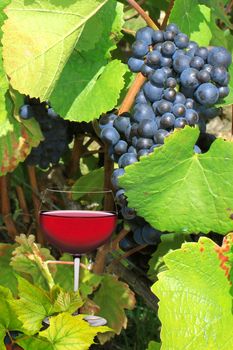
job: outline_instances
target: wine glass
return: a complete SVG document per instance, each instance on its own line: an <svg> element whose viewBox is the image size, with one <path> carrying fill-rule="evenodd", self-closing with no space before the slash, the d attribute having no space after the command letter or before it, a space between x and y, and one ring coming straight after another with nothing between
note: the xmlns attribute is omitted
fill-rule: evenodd
<svg viewBox="0 0 233 350"><path fill-rule="evenodd" d="M83 189L79 191L73 190L64 190L48 188L44 191L39 216L40 225L46 239L51 244L58 248L63 252L68 252L74 256L74 291L78 291L79 287L80 256L96 249L105 243L109 240L116 226L117 220L117 212L113 194L111 190L91 190ZM94 315L87 321L93 325L100 324ZM105 210L106 204L112 206L112 210Z"/></svg>

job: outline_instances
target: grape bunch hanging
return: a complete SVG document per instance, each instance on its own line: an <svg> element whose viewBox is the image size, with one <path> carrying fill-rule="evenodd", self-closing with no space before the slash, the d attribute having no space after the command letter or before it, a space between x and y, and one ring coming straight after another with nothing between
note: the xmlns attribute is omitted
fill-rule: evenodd
<svg viewBox="0 0 233 350"><path fill-rule="evenodd" d="M119 168L114 170L112 177L112 183L116 193L116 200L120 207L123 218L129 222L133 232L133 239L138 244L158 244L162 233L153 228L142 218L138 217L133 209L128 207L124 189L119 188L118 178L124 174L124 167L139 161L141 156L147 156L157 147L162 147L165 138L176 128L183 128L187 125L192 126L198 125L203 134L206 130L206 120L219 114L219 108L213 107L229 94L229 77L228 68L232 60L230 53L223 47L199 47L197 43L189 40L188 36L180 31L176 24L169 24L164 31L153 29L149 27L141 28L136 34L136 40L132 46L132 57L128 60L128 65L131 71L137 73L142 73L147 79L137 95L132 113L124 113L119 116L112 114L102 117L99 122L102 140L109 145L109 155L117 163ZM194 152L199 153L205 151L195 144ZM131 246L126 241L121 244L126 249Z"/></svg>
<svg viewBox="0 0 233 350"><path fill-rule="evenodd" d="M35 165L39 165L43 169L47 169L50 164L57 164L59 160L64 153L68 148L68 144L70 143L69 130L69 122L61 118L53 109L48 103L41 103L36 101L29 100L27 104L23 105L20 109L19 114L22 119L29 119L33 117L36 119L39 124L44 137L44 140L40 142L39 146L32 148L31 152L26 159L26 163L31 166Z"/></svg>

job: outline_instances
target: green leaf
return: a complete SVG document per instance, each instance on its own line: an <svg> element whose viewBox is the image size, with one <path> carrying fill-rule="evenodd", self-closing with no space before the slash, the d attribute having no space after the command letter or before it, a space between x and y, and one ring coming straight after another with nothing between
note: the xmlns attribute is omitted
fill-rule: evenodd
<svg viewBox="0 0 233 350"><path fill-rule="evenodd" d="M16 242L20 245L13 251L13 257L11 261L11 264L15 271L21 274L25 277L28 277L28 280L44 288L48 288L48 282L52 280L52 275L54 275L56 271L54 264L48 265L46 263L47 260L54 260L53 256L50 254L49 250L45 248L41 248L40 244L35 244L35 238L33 235L27 236L22 234L16 238Z"/></svg>
<svg viewBox="0 0 233 350"><path fill-rule="evenodd" d="M194 153L193 149L199 134L198 128L185 127L184 129L176 131L167 138L164 146L156 149L148 156L142 157L139 162L127 167L126 172L119 180L121 186L126 190L129 206L135 208L139 216L143 217L154 227L162 231L167 231L179 233L206 233L213 231L222 234L229 232L233 229L233 199L230 194L233 189L230 179L233 169L233 143L219 138L212 144L210 149L207 153L201 154Z"/></svg>
<svg viewBox="0 0 233 350"><path fill-rule="evenodd" d="M83 298L87 298L87 296L93 293L93 291L97 289L103 278L103 277L90 271L87 269L81 269L80 274L80 292ZM88 261L86 261L86 266L88 265Z"/></svg>
<svg viewBox="0 0 233 350"><path fill-rule="evenodd" d="M17 344L21 346L24 350L54 350L53 346L52 344L48 342L48 340L40 338L36 336L25 338L27 337L23 336L22 339L17 339Z"/></svg>
<svg viewBox="0 0 233 350"><path fill-rule="evenodd" d="M8 4L9 6L9 4L11 0L1 0L0 5L0 41L2 38L3 33L2 31L2 27L4 22L7 17L4 11L4 9Z"/></svg>
<svg viewBox="0 0 233 350"><path fill-rule="evenodd" d="M213 16L213 22L217 22L217 20L220 20L228 26L226 27L232 28L232 25L229 14L227 14L226 7L229 1L227 0L200 0L199 2L206 5L207 6L211 9Z"/></svg>
<svg viewBox="0 0 233 350"><path fill-rule="evenodd" d="M49 328L39 333L40 336L48 340L52 346L52 350L89 350L90 345L94 343L94 338L99 332L103 333L110 330L108 327L91 327L87 322L82 319L83 317L82 315L72 316L66 313L64 313L50 319L50 324Z"/></svg>
<svg viewBox="0 0 233 350"><path fill-rule="evenodd" d="M52 314L52 306L53 306L49 297L45 290L33 285L23 278L18 276L19 299L11 303L17 315L19 320L23 323L23 328L27 334L32 335L38 332L42 326L42 322L44 318Z"/></svg>
<svg viewBox="0 0 233 350"><path fill-rule="evenodd" d="M15 245L9 244L0 243L0 267L1 265L0 274L0 284L1 286L10 288L11 291L16 297L17 293L17 280L14 273L12 266L10 266L10 262L12 257L12 253L15 248Z"/></svg>
<svg viewBox="0 0 233 350"><path fill-rule="evenodd" d="M56 273L54 277L54 280L56 284L60 284L58 285L64 289L62 290L71 291L72 291L74 286L74 272L73 265L59 265L59 263L56 267ZM64 253L59 260L62 261L73 261L73 257L69 254L68 253Z"/></svg>
<svg viewBox="0 0 233 350"><path fill-rule="evenodd" d="M49 293L51 293L54 299L53 303L53 307L52 309L53 313L66 312L72 313L76 311L83 305L83 301L79 293L80 292L69 292L65 291L59 287L57 286Z"/></svg>
<svg viewBox="0 0 233 350"><path fill-rule="evenodd" d="M11 304L14 302L14 299L9 289L10 288L5 288L1 286L0 287L0 328L4 328L6 333L7 330L17 330L21 331L22 329L22 325L20 321L17 318Z"/></svg>
<svg viewBox="0 0 233 350"><path fill-rule="evenodd" d="M170 22L178 23L180 30L185 33L189 36L191 40L197 41L200 46L204 46L208 45L212 36L210 26L209 28L210 22L210 18L211 12L209 8L204 5L200 5L197 0L191 0L193 1L185 0L176 0L169 19Z"/></svg>
<svg viewBox="0 0 233 350"><path fill-rule="evenodd" d="M160 350L161 348L161 344L157 342L153 341L150 341L148 346L147 350Z"/></svg>
<svg viewBox="0 0 233 350"><path fill-rule="evenodd" d="M113 0L109 0L94 17L89 20L83 32L77 45L65 67L60 77L50 98L52 104L55 110L59 112L64 118L75 121L89 121L114 108L117 103L120 93L124 86L124 79L123 77L127 70L127 66L122 63L117 59L109 63L110 51L114 49L121 35L120 31L122 27L123 19L122 5L118 4ZM101 29L101 36L93 49L89 44L86 48L86 43L92 35L87 33L92 33L97 27L97 32ZM66 92L66 97L64 100L64 89ZM83 43L85 43L85 51L83 48ZM71 82L71 75L72 77L72 85Z"/></svg>
<svg viewBox="0 0 233 350"><path fill-rule="evenodd" d="M61 3L51 2L50 0L25 2L24 0L13 0L6 10L8 18L3 27L4 66L7 74L10 78L12 86L23 94L29 95L35 97L39 97L42 101L48 99L64 67L76 45L87 21L98 12L107 0L81 0L77 1L65 0Z"/></svg>
<svg viewBox="0 0 233 350"><path fill-rule="evenodd" d="M174 250L180 248L181 244L186 240L187 235L179 234L170 233L166 234L161 235L161 242L158 246L158 247L154 253L152 253L151 257L148 263L149 267L149 269L147 273L150 279L154 281L157 280L157 275L163 268L164 270L164 255L168 253L170 250Z"/></svg>
<svg viewBox="0 0 233 350"><path fill-rule="evenodd" d="M232 297L229 292L230 284L223 267L223 262L219 253L220 248L212 241L205 237L201 237L197 243L187 243L183 244L181 249L172 252L166 255L164 259L168 270L159 274L159 280L153 285L152 290L160 299L159 306L159 317L162 323L161 335L162 345L161 350L176 349L188 349L193 350L197 349L226 350L233 348L233 343L232 332L233 326L232 303Z"/></svg>
<svg viewBox="0 0 233 350"><path fill-rule="evenodd" d="M112 328L116 332L114 333L120 334L122 328L126 328L127 324L127 318L124 309L133 309L135 305L135 300L134 293L129 289L128 285L118 280L113 276L109 275L105 275L102 280L100 287L95 294L93 299L96 304L100 306L100 310L99 315L105 318L108 322L108 326Z"/></svg>

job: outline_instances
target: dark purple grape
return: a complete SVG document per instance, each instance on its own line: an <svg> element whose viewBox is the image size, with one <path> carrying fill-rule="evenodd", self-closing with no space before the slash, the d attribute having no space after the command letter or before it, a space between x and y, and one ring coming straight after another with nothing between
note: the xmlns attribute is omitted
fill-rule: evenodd
<svg viewBox="0 0 233 350"><path fill-rule="evenodd" d="M144 119L153 119L155 117L154 112L152 108L149 104L136 104L134 108L133 120L137 122L139 122Z"/></svg>
<svg viewBox="0 0 233 350"><path fill-rule="evenodd" d="M125 167L134 163L138 161L137 158L137 156L133 153L126 153L122 155L121 156L119 159L118 164L120 168L125 168Z"/></svg>
<svg viewBox="0 0 233 350"><path fill-rule="evenodd" d="M194 153L201 154L202 152L200 148L196 145L194 145Z"/></svg>
<svg viewBox="0 0 233 350"><path fill-rule="evenodd" d="M214 67L211 74L211 77L214 82L220 85L227 86L229 82L229 74L224 66L220 66L218 67Z"/></svg>
<svg viewBox="0 0 233 350"><path fill-rule="evenodd" d="M177 33L175 33L171 31L165 31L164 34L164 40L167 41L173 41L176 34Z"/></svg>
<svg viewBox="0 0 233 350"><path fill-rule="evenodd" d="M195 52L196 52L198 48L198 44L197 43L193 41L189 41L188 46L187 44L187 49L190 50L195 50Z"/></svg>
<svg viewBox="0 0 233 350"><path fill-rule="evenodd" d="M127 204L127 200L125 195L125 191L124 189L121 189L117 190L117 191L115 195L115 199L118 205L122 206L126 206Z"/></svg>
<svg viewBox="0 0 233 350"><path fill-rule="evenodd" d="M169 129L173 127L175 122L175 118L174 114L168 112L164 114L163 114L160 121L160 126L165 129Z"/></svg>
<svg viewBox="0 0 233 350"><path fill-rule="evenodd" d="M156 122L148 119L145 119L141 121L138 126L138 135L144 138L148 138L152 137L155 133L157 129L157 125Z"/></svg>
<svg viewBox="0 0 233 350"><path fill-rule="evenodd" d="M147 104L147 100L146 99L143 91L141 90L140 90L136 97L135 102L137 104Z"/></svg>
<svg viewBox="0 0 233 350"><path fill-rule="evenodd" d="M148 76L154 72L154 71L155 70L148 65L147 64L143 64L141 68L141 73L146 77L150 77Z"/></svg>
<svg viewBox="0 0 233 350"><path fill-rule="evenodd" d="M132 48L133 56L137 58L141 58L145 56L148 52L148 45L146 44L142 41L135 41L132 46Z"/></svg>
<svg viewBox="0 0 233 350"><path fill-rule="evenodd" d="M207 57L208 64L210 64L213 66L223 66L226 68L228 68L232 61L232 57L228 50L223 47L213 47L208 53L208 59Z"/></svg>
<svg viewBox="0 0 233 350"><path fill-rule="evenodd" d="M183 70L180 77L180 81L183 87L188 88L192 88L194 89L200 85L199 81L197 77L198 72L196 69L192 68L188 68L184 70Z"/></svg>
<svg viewBox="0 0 233 350"><path fill-rule="evenodd" d="M115 169L112 174L111 181L112 185L114 189L118 189L119 187L119 182L118 178L123 175L124 175L125 171L123 168L117 168L119 169Z"/></svg>
<svg viewBox="0 0 233 350"><path fill-rule="evenodd" d="M161 57L161 53L157 50L152 50L154 51L149 52L146 57L146 61L148 65L149 64L156 66L159 66L160 64Z"/></svg>
<svg viewBox="0 0 233 350"><path fill-rule="evenodd" d="M99 126L102 130L105 127L113 126L114 121L117 117L117 115L112 113L112 114L105 115L100 118L99 122Z"/></svg>
<svg viewBox="0 0 233 350"><path fill-rule="evenodd" d="M203 70L206 70L211 76L212 71L214 67L213 66L209 64L205 64L203 67Z"/></svg>
<svg viewBox="0 0 233 350"><path fill-rule="evenodd" d="M152 245L156 245L160 243L161 242L161 238L162 232L159 231L155 229L148 224L147 224L143 227L142 232L142 239L148 244Z"/></svg>
<svg viewBox="0 0 233 350"><path fill-rule="evenodd" d="M154 73L150 75L149 79L152 84L158 87L163 87L165 84L167 77L167 76L164 71L163 69L156 69Z"/></svg>
<svg viewBox="0 0 233 350"><path fill-rule="evenodd" d="M128 220L132 220L135 219L136 215L136 213L134 209L132 208L127 207L123 207L121 210L121 213L124 218L124 219Z"/></svg>
<svg viewBox="0 0 233 350"><path fill-rule="evenodd" d="M164 38L163 31L157 30L156 29L153 33L153 43L159 43L164 41Z"/></svg>
<svg viewBox="0 0 233 350"><path fill-rule="evenodd" d="M19 110L19 114L20 118L26 120L31 118L35 116L35 113L32 106L30 105L24 105L22 106L21 106Z"/></svg>
<svg viewBox="0 0 233 350"><path fill-rule="evenodd" d="M211 78L210 74L206 69L202 69L204 70L200 70L197 74L197 77L200 82L203 83L209 82Z"/></svg>
<svg viewBox="0 0 233 350"><path fill-rule="evenodd" d="M161 67L171 67L172 65L172 59L170 57L166 57L162 56L160 62Z"/></svg>
<svg viewBox="0 0 233 350"><path fill-rule="evenodd" d="M143 90L146 97L147 98L152 102L160 100L162 97L163 92L163 88L160 88L153 85L149 82L146 82L143 87Z"/></svg>
<svg viewBox="0 0 233 350"><path fill-rule="evenodd" d="M219 94L219 98L224 98L228 96L230 92L230 90L228 86L222 86L218 88Z"/></svg>
<svg viewBox="0 0 233 350"><path fill-rule="evenodd" d="M156 131L154 138L155 143L158 144L164 144L164 140L166 136L167 137L169 134L169 132L168 131L163 129L158 129L160 130Z"/></svg>
<svg viewBox="0 0 233 350"><path fill-rule="evenodd" d="M136 122L131 125L130 137L138 136L138 123ZM143 118L142 120L144 120Z"/></svg>
<svg viewBox="0 0 233 350"><path fill-rule="evenodd" d="M114 151L117 155L121 155L127 152L128 145L126 141L122 140L119 140L117 144L114 147Z"/></svg>
<svg viewBox="0 0 233 350"><path fill-rule="evenodd" d="M168 24L166 27L166 31L170 31L176 34L178 34L180 31L176 24L172 23Z"/></svg>
<svg viewBox="0 0 233 350"><path fill-rule="evenodd" d="M126 128L130 125L130 119L129 117L119 116L118 117L114 119L113 127L114 126L116 128L118 132L123 133L124 133Z"/></svg>
<svg viewBox="0 0 233 350"><path fill-rule="evenodd" d="M117 130L113 127L110 126L108 127L103 128L100 135L101 139L109 145L115 145L120 139L120 135Z"/></svg>
<svg viewBox="0 0 233 350"><path fill-rule="evenodd" d="M174 58L173 62L173 66L174 70L178 73L181 73L186 69L190 67L191 57L190 57L186 55L178 55L178 56Z"/></svg>
<svg viewBox="0 0 233 350"><path fill-rule="evenodd" d="M186 109L185 105L180 103L176 103L178 104L174 104L172 109L172 113L176 116L174 117L183 117L185 115Z"/></svg>
<svg viewBox="0 0 233 350"><path fill-rule="evenodd" d="M152 139L148 138L140 137L142 138L138 138L136 146L137 151L138 150L143 149L147 149L151 147L153 144L153 143Z"/></svg>
<svg viewBox="0 0 233 350"><path fill-rule="evenodd" d="M169 101L161 99L163 100L159 101L156 107L156 109L160 114L161 115L167 112L171 112L172 110L172 108L173 104Z"/></svg>
<svg viewBox="0 0 233 350"><path fill-rule="evenodd" d="M189 42L189 39L187 35L183 33L180 33L176 35L174 39L175 44L179 49L183 49L187 47Z"/></svg>
<svg viewBox="0 0 233 350"><path fill-rule="evenodd" d="M128 148L128 153L132 153L137 154L137 151L135 147L131 146Z"/></svg>
<svg viewBox="0 0 233 350"><path fill-rule="evenodd" d="M149 153L151 153L155 150L154 149L158 148L162 146L162 144L155 144L149 149Z"/></svg>
<svg viewBox="0 0 233 350"><path fill-rule="evenodd" d="M205 84L201 84L197 89L195 93L195 97L197 101L198 102L203 105L207 106L209 105L213 105L218 101L219 95L218 88L214 85L211 83L203 83Z"/></svg>
<svg viewBox="0 0 233 350"><path fill-rule="evenodd" d="M141 227L137 227L139 228L135 229L133 236L134 241L139 245L145 245L146 243L142 237L142 229Z"/></svg>
<svg viewBox="0 0 233 350"><path fill-rule="evenodd" d="M138 154L138 158L140 158L142 156L148 155L149 154L149 150L147 149L141 149L139 150L137 156Z"/></svg>
<svg viewBox="0 0 233 350"><path fill-rule="evenodd" d="M185 107L188 109L193 109L195 105L195 101L191 98L187 98L185 103Z"/></svg>
<svg viewBox="0 0 233 350"><path fill-rule="evenodd" d="M143 65L144 65L144 61L140 59L134 57L130 57L128 61L128 65L129 69L133 72L140 72Z"/></svg>
<svg viewBox="0 0 233 350"><path fill-rule="evenodd" d="M166 82L166 87L169 88L176 88L177 83L175 78L169 77Z"/></svg>
<svg viewBox="0 0 233 350"><path fill-rule="evenodd" d="M136 34L136 40L142 41L147 45L151 45L153 41L154 30L152 28L148 27L144 27L144 28L139 29Z"/></svg>
<svg viewBox="0 0 233 350"><path fill-rule="evenodd" d="M177 92L176 95L174 102L174 104L180 103L185 105L186 99L183 93L179 92Z"/></svg>
<svg viewBox="0 0 233 350"><path fill-rule="evenodd" d="M172 88L168 88L164 90L164 97L166 100L174 102L173 101L175 100L176 96L176 90Z"/></svg>
<svg viewBox="0 0 233 350"><path fill-rule="evenodd" d="M205 63L203 59L204 58L202 58L198 56L194 56L191 61L190 64L191 67L196 69L199 70L203 67Z"/></svg>
<svg viewBox="0 0 233 350"><path fill-rule="evenodd" d="M188 123L186 119L182 117L178 117L180 118L176 118L174 125L174 128L184 128Z"/></svg>
<svg viewBox="0 0 233 350"><path fill-rule="evenodd" d="M187 121L189 125L193 125L197 124L199 120L199 116L197 112L195 110L191 109L187 109L185 114L185 118Z"/></svg>
<svg viewBox="0 0 233 350"><path fill-rule="evenodd" d="M164 56L169 57L171 57L174 53L176 49L176 48L175 44L171 41L167 41L163 43L161 48L161 52Z"/></svg>
<svg viewBox="0 0 233 350"><path fill-rule="evenodd" d="M207 60L208 54L208 49L205 47L199 47L196 51L196 56L197 56L201 57L204 61Z"/></svg>

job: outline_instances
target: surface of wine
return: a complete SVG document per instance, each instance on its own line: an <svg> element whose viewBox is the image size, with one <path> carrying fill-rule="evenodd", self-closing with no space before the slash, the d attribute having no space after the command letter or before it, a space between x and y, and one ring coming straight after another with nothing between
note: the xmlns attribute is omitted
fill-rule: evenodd
<svg viewBox="0 0 233 350"><path fill-rule="evenodd" d="M95 249L105 243L110 237L116 225L117 217L115 213L100 211L89 211L67 210L59 210L57 211L46 211L40 213L40 224L48 240L57 247L65 251L73 254L78 253L85 253Z"/></svg>

